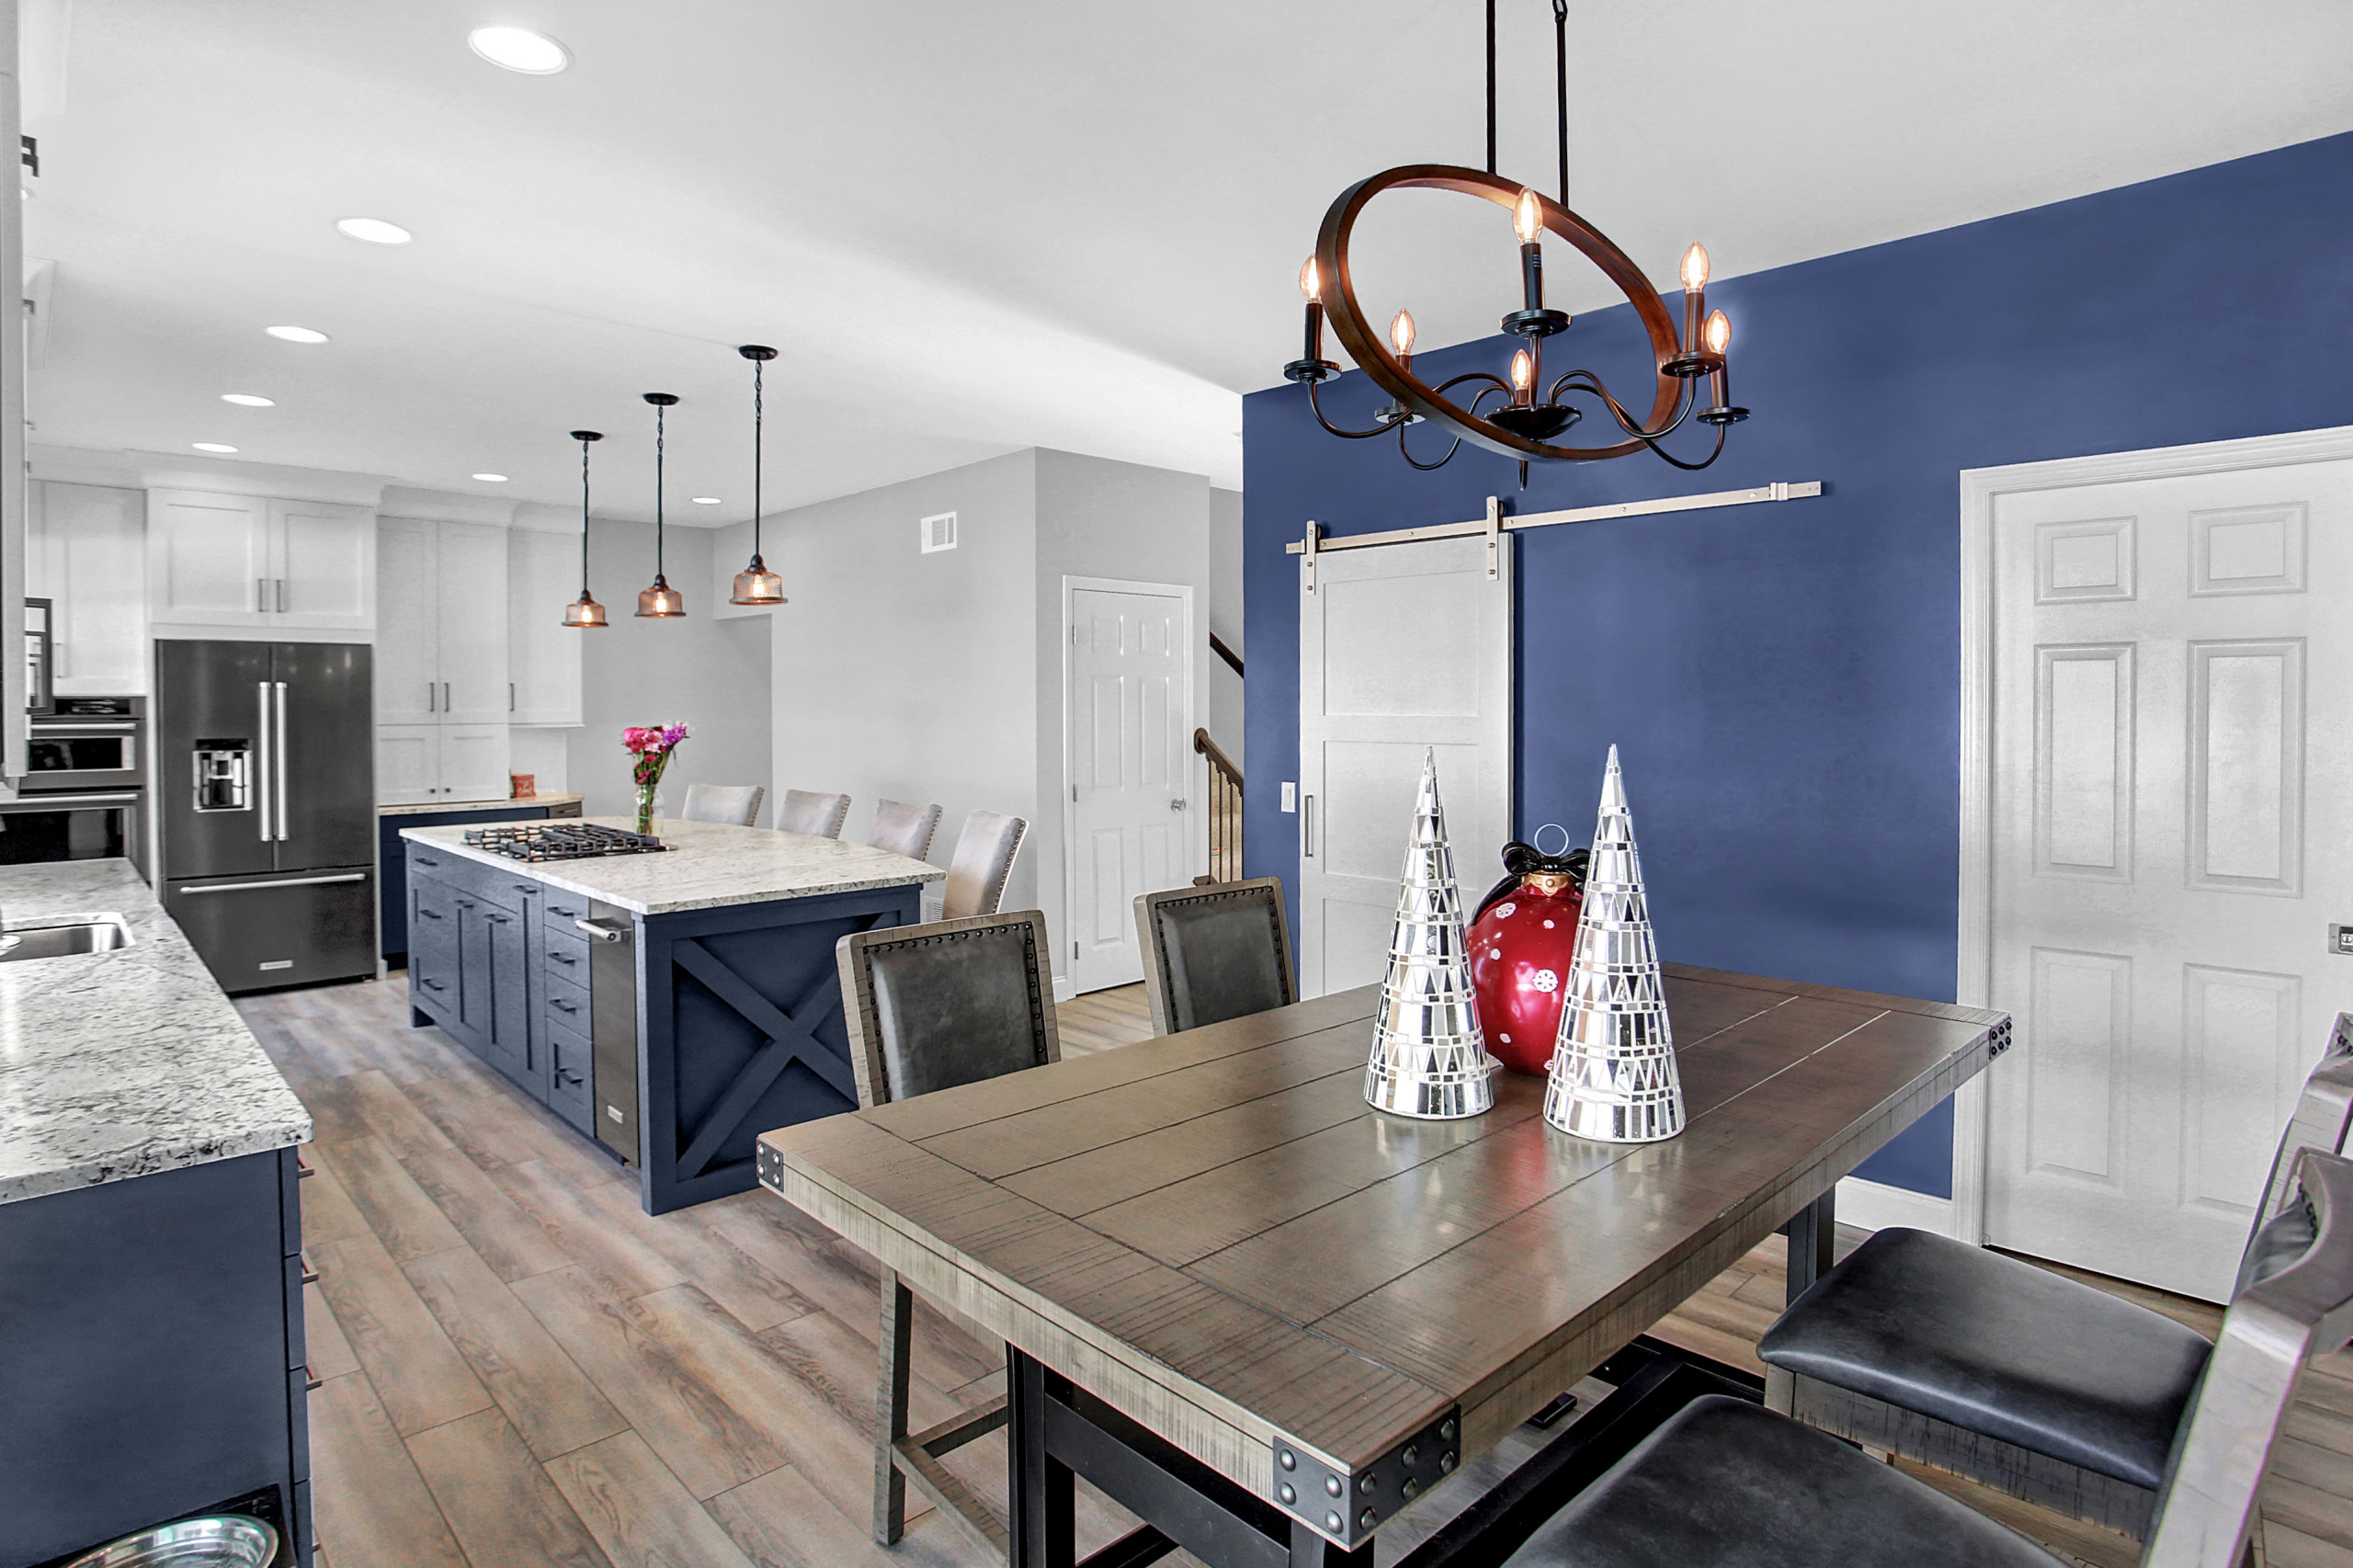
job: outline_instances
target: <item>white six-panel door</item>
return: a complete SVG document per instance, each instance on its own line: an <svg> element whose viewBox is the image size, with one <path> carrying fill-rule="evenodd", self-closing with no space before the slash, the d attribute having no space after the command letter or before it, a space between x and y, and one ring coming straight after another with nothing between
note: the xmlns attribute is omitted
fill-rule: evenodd
<svg viewBox="0 0 2353 1568"><path fill-rule="evenodd" d="M1181 592L1154 592L1139 584L1133 590L1073 586L1066 589L1070 641L1066 686L1070 780L1069 818L1071 986L1075 994L1134 983L1142 977L1131 903L1138 894L1188 884L1193 873L1188 711L1189 601Z"/></svg>
<svg viewBox="0 0 2353 1568"><path fill-rule="evenodd" d="M1500 874L1499 852L1511 831L1511 535L1503 536L1493 577L1484 537L1455 538L1320 554L1314 566L1314 591L1301 593L1300 962L1302 995L1313 996L1380 981L1384 974L1425 747L1434 748L1457 871L1468 905Z"/></svg>
<svg viewBox="0 0 2353 1568"><path fill-rule="evenodd" d="M2335 1011L2353 1006L2353 959L2328 952L2328 925L2353 916L2353 462L2327 462L2002 494L1993 512L1991 1000L2016 1017L2018 1048L1989 1072L1985 1236L1995 1244L2215 1301L2226 1298L2274 1145Z"/></svg>

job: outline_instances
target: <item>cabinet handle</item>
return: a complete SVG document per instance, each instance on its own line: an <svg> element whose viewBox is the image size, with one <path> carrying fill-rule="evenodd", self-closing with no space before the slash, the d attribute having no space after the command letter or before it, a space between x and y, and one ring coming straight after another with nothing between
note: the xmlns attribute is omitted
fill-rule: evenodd
<svg viewBox="0 0 2353 1568"><path fill-rule="evenodd" d="M436 705L437 698L437 682L428 680L427 684L428 704L428 712L434 712L438 710Z"/></svg>
<svg viewBox="0 0 2353 1568"><path fill-rule="evenodd" d="M550 998L550 1006L576 1016L578 1009L576 1005L557 999Z"/></svg>
<svg viewBox="0 0 2353 1568"><path fill-rule="evenodd" d="M420 855L412 854L411 858L415 864L426 867L437 867L440 864L438 860Z"/></svg>
<svg viewBox="0 0 2353 1568"><path fill-rule="evenodd" d="M316 1175L316 1168L303 1162L298 1151L295 1156L297 1170L297 1179L307 1179Z"/></svg>
<svg viewBox="0 0 2353 1568"><path fill-rule="evenodd" d="M578 960L571 955L551 952L548 956L551 960L570 966L576 966Z"/></svg>
<svg viewBox="0 0 2353 1568"><path fill-rule="evenodd" d="M511 680L508 684L509 691L509 698L508 711L512 714L516 710L516 685Z"/></svg>
<svg viewBox="0 0 2353 1568"><path fill-rule="evenodd" d="M280 613L287 612L285 579L276 579L276 608Z"/></svg>
<svg viewBox="0 0 2353 1568"><path fill-rule="evenodd" d="M445 714L451 710L450 695L450 683L444 680L441 684L442 689L442 710Z"/></svg>
<svg viewBox="0 0 2353 1568"><path fill-rule="evenodd" d="M439 912L429 909L420 908L417 912L421 918L438 919L444 918Z"/></svg>
<svg viewBox="0 0 2353 1568"><path fill-rule="evenodd" d="M304 1374L306 1392L314 1392L323 1387L323 1381L313 1374L306 1363L302 1369Z"/></svg>
<svg viewBox="0 0 2353 1568"><path fill-rule="evenodd" d="M427 988L438 992L446 989L442 983L427 978L424 978L421 983Z"/></svg>
<svg viewBox="0 0 2353 1568"><path fill-rule="evenodd" d="M268 602L267 590L267 578L257 578L256 602L255 608L256 613L268 613Z"/></svg>
<svg viewBox="0 0 2353 1568"><path fill-rule="evenodd" d="M321 1271L308 1264L307 1256L298 1254L301 1266L301 1284L307 1285L316 1283L321 1278Z"/></svg>
<svg viewBox="0 0 2353 1568"><path fill-rule="evenodd" d="M579 1084L584 1082L583 1075L566 1069L559 1068L555 1070L554 1076L558 1083Z"/></svg>
<svg viewBox="0 0 2353 1568"><path fill-rule="evenodd" d="M510 884L513 891L527 895L530 895L538 891L538 884Z"/></svg>

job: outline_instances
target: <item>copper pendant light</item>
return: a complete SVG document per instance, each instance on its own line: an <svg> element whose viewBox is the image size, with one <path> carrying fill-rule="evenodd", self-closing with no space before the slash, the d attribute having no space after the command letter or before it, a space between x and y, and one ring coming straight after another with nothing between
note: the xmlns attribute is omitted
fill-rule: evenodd
<svg viewBox="0 0 2353 1568"><path fill-rule="evenodd" d="M639 594L635 614L641 618L677 618L685 615L682 595L667 584L664 570L664 473L666 409L680 401L675 393L647 392L642 398L656 408L656 521L657 571L653 585Z"/></svg>
<svg viewBox="0 0 2353 1568"><path fill-rule="evenodd" d="M1568 208L1567 0L1553 0L1561 199L1557 201L1496 172L1495 6L1487 0L1487 155L1485 170L1428 164L1394 167L1350 186L1330 206L1298 283L1306 301L1302 357L1283 367L1284 377L1306 387L1311 412L1327 433L1354 440L1395 433L1400 454L1415 470L1441 467L1466 441L1519 460L1523 486L1529 460L1569 461L1608 460L1647 450L1680 470L1705 469L1722 453L1728 426L1748 418L1748 410L1732 403L1728 389L1729 322L1721 310L1704 314L1710 258L1697 243L1683 256L1681 331L1661 294L1623 251ZM1518 246L1521 308L1501 317L1500 330L1521 339L1506 377L1477 369L1431 385L1412 369L1415 328L1409 312L1400 311L1383 344L1357 300L1350 267L1349 242L1358 217L1374 198L1392 188L1447 190L1491 202L1511 213ZM1571 317L1544 304L1541 240L1548 232L1584 255L1624 294L1646 336L1655 379L1647 414L1621 402L1589 369L1571 369L1545 384L1545 340L1570 329ZM1327 310L1329 324L1366 377L1395 400L1375 413L1373 427L1358 431L1336 426L1321 408L1317 387L1341 371L1322 355ZM1568 398L1589 399L1608 419L1602 445L1568 447L1557 440L1586 413ZM1427 421L1455 438L1441 455L1425 461L1406 447L1405 429ZM1669 452L1662 442L1688 421L1713 429L1712 442L1689 460Z"/></svg>
<svg viewBox="0 0 2353 1568"><path fill-rule="evenodd" d="M563 621L564 627L577 629L598 629L609 626L605 608L595 600L588 585L589 517L589 444L603 438L600 431L574 430L569 434L582 444L583 475L583 580L580 598L565 607Z"/></svg>
<svg viewBox="0 0 2353 1568"><path fill-rule="evenodd" d="M773 608L787 603L779 575L767 569L760 551L761 515L762 427L764 419L762 370L765 363L777 358L778 350L767 346L744 345L738 352L755 365L755 548L748 567L734 578L731 604Z"/></svg>

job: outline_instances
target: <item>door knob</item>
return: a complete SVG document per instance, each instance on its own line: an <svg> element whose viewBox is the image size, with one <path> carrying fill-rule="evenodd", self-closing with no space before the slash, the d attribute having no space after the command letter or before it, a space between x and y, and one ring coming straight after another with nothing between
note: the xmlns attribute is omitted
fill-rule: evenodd
<svg viewBox="0 0 2353 1568"><path fill-rule="evenodd" d="M1182 798L1175 798L1170 801L1170 811L1175 812L1181 812L1187 809L1187 801Z"/></svg>

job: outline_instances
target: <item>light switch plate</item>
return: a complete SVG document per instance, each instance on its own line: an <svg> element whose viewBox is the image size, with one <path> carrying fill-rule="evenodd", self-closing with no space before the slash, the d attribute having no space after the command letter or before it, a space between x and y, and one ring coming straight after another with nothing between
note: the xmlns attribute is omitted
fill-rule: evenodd
<svg viewBox="0 0 2353 1568"><path fill-rule="evenodd" d="M1297 786L1295 781L1283 781L1280 787L1280 810L1288 814L1297 811Z"/></svg>
<svg viewBox="0 0 2353 1568"><path fill-rule="evenodd" d="M2330 926L2330 952L2340 955L2353 956L2353 925L2336 924Z"/></svg>

